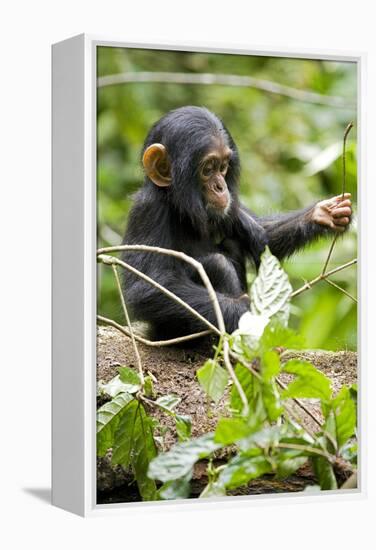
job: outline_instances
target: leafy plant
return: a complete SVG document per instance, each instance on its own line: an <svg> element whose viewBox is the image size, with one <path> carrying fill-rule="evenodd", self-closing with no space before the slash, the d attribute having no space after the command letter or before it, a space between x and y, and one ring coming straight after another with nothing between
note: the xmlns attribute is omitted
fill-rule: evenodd
<svg viewBox="0 0 376 550"><path fill-rule="evenodd" d="M218 420L214 431L191 439L191 418L175 412L180 399L173 395L163 395L156 398L152 380L147 376L143 382L135 370L120 366L118 375L107 384L100 384L100 391L112 398L97 411L97 447L100 457L112 448L112 462L132 471L143 500L187 498L190 493L190 484L195 464L203 459L207 461L208 482L200 497L222 495L268 473L280 478L286 478L307 462L311 462L321 490L338 489L336 473L337 466L344 463L352 471L356 465L356 387L343 387L337 395L333 394L330 380L309 362L299 359L281 360L281 348L295 349L302 346L302 339L287 327L290 311L291 286L277 259L266 249L263 255L259 272L251 288L251 311L244 314L235 333L220 339L214 358L207 361L197 372L198 382L209 398L216 403L223 398L226 403L226 414ZM312 432L298 420L291 407L291 400L317 399L320 403L323 419L317 432ZM178 442L167 452L158 452L162 428L149 412L156 407L174 418ZM224 367L228 350L235 361L234 375L237 385ZM219 466L215 465L216 452L228 447L227 454L231 458ZM293 378L286 387L278 378L282 372ZM249 406L244 413L244 398Z"/></svg>

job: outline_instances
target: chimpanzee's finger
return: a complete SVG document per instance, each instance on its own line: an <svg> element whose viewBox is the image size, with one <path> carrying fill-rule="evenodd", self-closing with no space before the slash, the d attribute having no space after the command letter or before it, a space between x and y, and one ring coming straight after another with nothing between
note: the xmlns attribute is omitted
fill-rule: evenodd
<svg viewBox="0 0 376 550"><path fill-rule="evenodd" d="M332 211L331 213L334 218L340 218L346 216L348 217L351 216L352 212L351 208L347 206L345 207L337 208Z"/></svg>
<svg viewBox="0 0 376 550"><path fill-rule="evenodd" d="M345 193L342 195L343 194L333 197L332 200L337 202L340 201L347 199L349 199L351 197L351 193Z"/></svg>
<svg viewBox="0 0 376 550"><path fill-rule="evenodd" d="M335 218L333 221L335 225L340 226L344 226L348 225L350 221L349 217L342 217L340 218Z"/></svg>

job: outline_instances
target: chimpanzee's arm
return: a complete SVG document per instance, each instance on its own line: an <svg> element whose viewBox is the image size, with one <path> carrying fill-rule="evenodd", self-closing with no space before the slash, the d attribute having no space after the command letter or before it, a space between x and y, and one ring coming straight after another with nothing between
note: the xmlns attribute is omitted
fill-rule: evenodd
<svg viewBox="0 0 376 550"><path fill-rule="evenodd" d="M145 282L139 280L133 284L127 293L127 301L136 319L150 321L153 326L158 339L170 338L206 330L207 325L192 315L188 310ZM186 278L163 280L158 277L158 281L188 304L210 322L216 326L218 325L214 309L205 287ZM232 333L238 326L238 321L242 314L249 310L249 297L244 295L237 298L233 298L220 292L216 292L217 297L224 319L226 330Z"/></svg>
<svg viewBox="0 0 376 550"><path fill-rule="evenodd" d="M285 214L280 214L259 218L257 218L258 223L265 229L269 247L272 253L280 259L282 259L290 255L318 237L328 232L328 227L313 222L313 217L314 206L301 210Z"/></svg>
<svg viewBox="0 0 376 550"><path fill-rule="evenodd" d="M256 217L241 204L239 216L243 225L247 225L251 228L250 233L254 233L253 227L256 222L265 232L266 240L272 253L281 259L292 254L297 250L318 237L333 232L343 232L350 222L351 208L350 194L345 194L344 198L340 196L319 202L305 209L285 214L279 214L263 217Z"/></svg>

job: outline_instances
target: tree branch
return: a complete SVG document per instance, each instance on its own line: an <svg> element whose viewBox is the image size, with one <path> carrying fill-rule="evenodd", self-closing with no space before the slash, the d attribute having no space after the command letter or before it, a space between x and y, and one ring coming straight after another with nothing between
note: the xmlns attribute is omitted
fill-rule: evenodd
<svg viewBox="0 0 376 550"><path fill-rule="evenodd" d="M97 82L98 88L109 86L130 83L148 83L206 85L218 85L242 87L255 88L270 93L284 96L296 100L316 104L329 106L338 108L351 109L356 109L356 102L337 96L330 96L321 94L307 90L302 90L280 84L275 82L246 75L199 73L155 72L142 71L140 72L129 72L103 76L98 78Z"/></svg>

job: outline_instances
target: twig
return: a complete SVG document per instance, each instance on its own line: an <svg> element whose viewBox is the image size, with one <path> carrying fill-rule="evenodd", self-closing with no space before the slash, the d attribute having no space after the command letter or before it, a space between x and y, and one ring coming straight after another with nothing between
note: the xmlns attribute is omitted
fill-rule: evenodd
<svg viewBox="0 0 376 550"><path fill-rule="evenodd" d="M337 239L338 238L338 234L336 234L333 239L326 258L322 272L322 275L325 275L333 250Z"/></svg>
<svg viewBox="0 0 376 550"><path fill-rule="evenodd" d="M322 456L327 459L330 463L334 463L335 459L335 457L326 452L321 450L314 447L297 444L291 443L280 443L276 445L274 445L278 448L283 448L301 451L319 455Z"/></svg>
<svg viewBox="0 0 376 550"><path fill-rule="evenodd" d="M204 85L220 85L255 88L270 93L284 96L301 101L315 104L328 105L332 107L352 109L356 108L356 103L341 97L325 95L307 90L302 90L280 84L275 82L246 75L217 74L205 73L184 73L140 71L141 72L129 72L103 76L98 78L97 83L98 87L102 87L128 83L150 82L159 83L193 84Z"/></svg>
<svg viewBox="0 0 376 550"><path fill-rule="evenodd" d="M342 166L342 201L344 197L346 186L346 143L349 133L353 126L353 122L350 122L347 126L344 133L343 140ZM334 237L329 250L322 272L323 276L326 272L326 270L330 260L336 241L338 237L338 233Z"/></svg>
<svg viewBox="0 0 376 550"><path fill-rule="evenodd" d="M141 388L145 387L144 386L144 377L141 358L139 352L134 335L129 316L122 291L121 285L116 265L112 264L112 268L115 278L123 310L128 328L130 335L136 358L138 367L139 375L141 383Z"/></svg>
<svg viewBox="0 0 376 550"><path fill-rule="evenodd" d="M149 282L161 290L180 303L185 304L194 315L198 316L215 332L219 335L221 334L221 321L222 319L223 332L225 331L223 318L216 294L208 277L201 263L182 252L174 250L144 245L118 245L120 246L102 248L97 251L98 256L99 255L122 251L141 251L160 254L175 257L193 266L198 272L205 286L216 315L219 329L216 327L173 293L157 283L150 278L134 268L126 264L128 269ZM119 262L122 260L115 259Z"/></svg>
<svg viewBox="0 0 376 550"><path fill-rule="evenodd" d="M356 258L348 262L323 274L322 272L319 276L306 283L301 287L293 292L290 296L291 299L299 295L303 292L309 289L314 285L334 274L340 271L357 263L357 259Z"/></svg>
<svg viewBox="0 0 376 550"><path fill-rule="evenodd" d="M144 245L120 245L122 246L104 248L97 251L97 260L110 265L116 264L120 265L151 284L190 311L195 316L201 320L212 330L217 334L224 337L223 344L223 355L225 365L243 403L243 414L248 416L249 410L249 404L243 389L233 369L229 356L229 346L223 317L217 297L213 287L207 274L201 263L185 254L174 250L166 249ZM120 250L137 251L143 251L162 254L172 256L182 260L196 268L208 292L209 298L212 303L216 316L219 329L216 327L190 306L173 293L157 283L149 277L121 260L112 256L103 255L109 252L122 251Z"/></svg>
<svg viewBox="0 0 376 550"><path fill-rule="evenodd" d="M303 430L305 430L314 440L316 436L316 434L312 431L311 431L309 427L303 424L301 419L295 411L285 402L284 402L283 406L286 411L289 414L285 416L286 421L291 423L291 418L290 420L289 416L295 420Z"/></svg>
<svg viewBox="0 0 376 550"><path fill-rule="evenodd" d="M261 381L262 379L261 375L253 368L251 364L247 362L235 353L236 352L230 351L230 356L232 357L243 366L249 370L253 376L254 376L259 380Z"/></svg>
<svg viewBox="0 0 376 550"><path fill-rule="evenodd" d="M316 417L314 413L307 408L298 398L292 398L292 399L309 417L321 428L324 424ZM277 377L276 376L276 380L277 384L283 389L286 390L287 386Z"/></svg>
<svg viewBox="0 0 376 550"><path fill-rule="evenodd" d="M209 327L213 331L220 335L220 330L211 323L188 304L173 293L143 273L126 263L119 259L112 256L108 256L104 254L97 256L97 260L107 265L111 265L116 264L121 266L125 269L133 273L149 283L156 288L168 296L173 300L181 305L186 309L193 315Z"/></svg>
<svg viewBox="0 0 376 550"><path fill-rule="evenodd" d="M326 284L327 283L339 290L356 303L358 303L358 300L344 289L340 286L329 279L327 277L325 280Z"/></svg>
<svg viewBox="0 0 376 550"><path fill-rule="evenodd" d="M159 347L168 346L199 338L213 333L211 330L204 331L180 337L167 340L153 341L149 340L138 335L133 331L134 337L137 341L151 347ZM130 338L130 331L126 328L111 319L104 317L100 315L97 315L97 320L102 323L111 326L115 328Z"/></svg>

